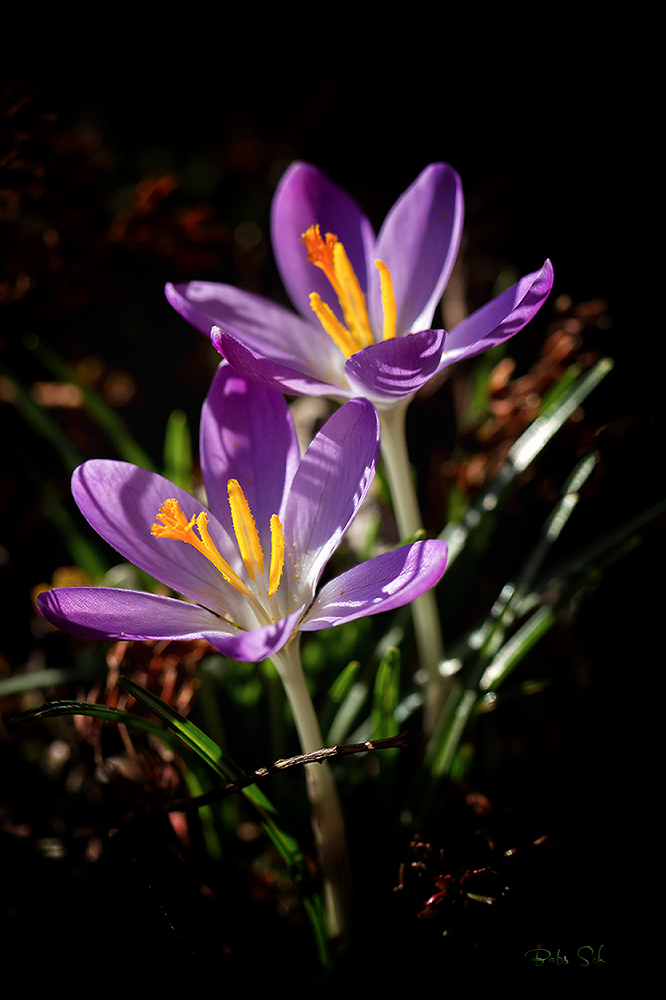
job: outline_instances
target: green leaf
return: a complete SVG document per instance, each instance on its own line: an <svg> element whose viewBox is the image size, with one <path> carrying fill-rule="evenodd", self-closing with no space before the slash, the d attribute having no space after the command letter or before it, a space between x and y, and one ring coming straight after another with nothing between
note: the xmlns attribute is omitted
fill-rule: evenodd
<svg viewBox="0 0 666 1000"><path fill-rule="evenodd" d="M377 670L373 695L373 705L371 715L373 726L373 739L383 739L397 734L398 726L395 716L395 712L399 699L399 690L401 657L400 650L395 647L390 647L382 659Z"/></svg>
<svg viewBox="0 0 666 1000"><path fill-rule="evenodd" d="M569 387L572 386L581 374L581 369L579 365L575 363L568 367L560 379L544 392L541 398L540 412L543 413L560 398Z"/></svg>
<svg viewBox="0 0 666 1000"><path fill-rule="evenodd" d="M192 722L183 716L165 702L122 674L118 679L118 684L158 718L218 774L228 780L234 780L245 774L218 745ZM250 785L244 792L249 792L247 796L253 803L270 812L275 812L275 808L259 789Z"/></svg>
<svg viewBox="0 0 666 1000"><path fill-rule="evenodd" d="M509 451L506 462L497 478L477 501L469 507L459 521L449 523L440 534L440 539L447 541L449 546L448 571L465 546L472 533L481 530L489 517L493 518L498 505L516 479L536 458L586 398L612 369L614 364L611 358L603 358L562 393L560 397L545 410L516 441Z"/></svg>
<svg viewBox="0 0 666 1000"><path fill-rule="evenodd" d="M54 687L82 679L91 673L87 664L82 668L52 668L15 674L0 680L0 698L31 690Z"/></svg>
<svg viewBox="0 0 666 1000"><path fill-rule="evenodd" d="M118 677L118 683L138 701L152 712L205 762L220 775L230 780L243 777L244 773L219 746L195 725L156 696L147 691L125 676ZM256 785L250 785L240 791L258 811L262 819L262 826L289 868L298 880L308 878L308 870L301 850L296 840L279 828L274 818L277 809Z"/></svg>
<svg viewBox="0 0 666 1000"><path fill-rule="evenodd" d="M165 435L163 455L164 477L189 492L192 492L192 482L193 464L191 439L187 416L182 410L173 410L169 417Z"/></svg>
<svg viewBox="0 0 666 1000"><path fill-rule="evenodd" d="M331 743L337 742L331 739L331 727L335 716L340 706L347 698L354 687L360 671L360 662L352 659L336 678L327 693L326 699L320 713L320 724L322 732Z"/></svg>
<svg viewBox="0 0 666 1000"><path fill-rule="evenodd" d="M121 676L118 683L139 702L149 709L168 726L166 730L152 722L130 712L122 711L105 706L75 701L62 701L47 703L22 713L11 720L14 725L31 720L69 715L81 715L99 718L109 722L131 726L158 737L175 749L179 748L182 741L193 750L222 777L233 780L244 773L222 752L220 748L194 725L161 700L126 677ZM273 805L256 786L249 786L241 791L260 813L263 828L295 877L302 881L310 877L301 849L295 839L280 829L272 816L276 811Z"/></svg>
<svg viewBox="0 0 666 1000"><path fill-rule="evenodd" d="M360 663L356 660L351 660L339 675L331 686L328 693L328 698L333 702L338 704L346 697L352 686L358 674L360 667Z"/></svg>
<svg viewBox="0 0 666 1000"><path fill-rule="evenodd" d="M175 735L152 722L130 712L120 710L103 705L67 700L49 702L28 710L10 719L12 725L40 719L78 715L96 718L115 724L123 724L143 731L158 737L168 744L173 748L180 748L180 743Z"/></svg>
<svg viewBox="0 0 666 1000"><path fill-rule="evenodd" d="M529 618L497 652L483 673L479 681L479 687L483 692L499 687L528 652L554 624L557 619L559 610L552 607L542 606Z"/></svg>
<svg viewBox="0 0 666 1000"><path fill-rule="evenodd" d="M514 580L506 583L494 604L490 614L483 625L474 632L474 649L480 651L474 656L482 667L499 648L508 630L513 624L523 605L523 601L552 546L557 541L578 503L580 490L595 468L597 460L596 455L590 454L578 463L562 488L558 502L543 526L540 537Z"/></svg>

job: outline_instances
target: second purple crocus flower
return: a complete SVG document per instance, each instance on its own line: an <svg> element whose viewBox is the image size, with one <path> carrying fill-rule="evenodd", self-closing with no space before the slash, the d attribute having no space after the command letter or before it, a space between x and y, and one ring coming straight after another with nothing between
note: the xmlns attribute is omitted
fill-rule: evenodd
<svg viewBox="0 0 666 1000"><path fill-rule="evenodd" d="M89 461L75 471L71 485L78 507L96 531L126 558L186 599L109 588L77 587L56 588L38 596L39 610L54 625L79 636L104 639L204 639L223 654L243 662L271 659L284 685L304 754L324 745L300 662L298 635L403 606L437 583L446 568L447 546L441 541L416 542L376 557L329 581L316 593L322 571L360 508L373 478L379 452L379 421L374 407L365 399L354 399L339 409L316 436L301 460L290 412L282 395L247 382L224 361L217 371L203 408L201 423L201 462L209 507L159 475L120 461ZM342 812L332 774L326 763L307 765L308 791L324 889L329 930L332 937L345 936L348 870Z"/></svg>
<svg viewBox="0 0 666 1000"><path fill-rule="evenodd" d="M177 311L207 336L238 371L258 383L292 395L323 395L342 400L360 396L370 399L381 412L405 401L437 374L456 361L479 354L513 336L536 314L550 292L554 274L549 260L448 332L430 329L434 312L450 275L458 251L463 221L463 196L459 174L444 162L427 166L390 211L377 237L357 202L313 166L297 161L286 171L276 191L271 214L271 235L277 267L297 313L256 295L227 285L198 281L166 288L167 299Z"/></svg>
<svg viewBox="0 0 666 1000"><path fill-rule="evenodd" d="M300 460L294 426L284 397L247 382L224 362L217 372L203 408L201 424L201 458L209 510L200 501L157 474L120 461L91 460L75 471L71 487L78 507L97 532L124 557L187 599L183 600L153 594L106 588L75 587L54 589L39 596L39 609L52 624L78 635L94 638L155 639L203 638L230 658L254 662L275 656L300 631L316 630L407 604L439 580L446 564L446 545L429 540L388 552L340 575L315 594L322 571L356 515L373 478L379 451L379 426L375 409L365 400L352 400L329 419Z"/></svg>

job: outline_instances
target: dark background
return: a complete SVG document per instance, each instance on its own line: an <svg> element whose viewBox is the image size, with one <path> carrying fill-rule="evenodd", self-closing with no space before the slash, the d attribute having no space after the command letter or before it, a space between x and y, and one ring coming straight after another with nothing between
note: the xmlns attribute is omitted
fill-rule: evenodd
<svg viewBox="0 0 666 1000"><path fill-rule="evenodd" d="M645 81L622 75L619 40L571 25L549 37L545 29L527 45L516 37L479 47L469 32L454 46L447 33L415 43L398 32L386 48L376 39L365 49L315 38L279 50L279 37L256 48L248 34L224 33L218 50L198 54L184 25L182 50L156 55L119 39L115 54L45 72L37 59L5 82L4 149L18 149L19 167L3 160L0 177L6 196L1 249L3 260L0 345L7 368L28 383L48 375L36 370L25 337L34 333L74 365L91 356L101 363L98 387L118 403L131 429L157 462L167 416L176 406L186 410L193 428L217 358L206 342L169 308L162 292L165 281L224 280L285 301L270 253L268 221L271 200L279 175L294 158L313 162L358 199L377 228L397 197L429 161L446 160L461 173L466 199L465 259L469 310L488 300L497 274L509 267L522 276L550 257L556 270L552 299L568 294L575 303L603 298L613 324L593 334L591 347L615 358L616 367L592 405L591 419L616 429L612 454L618 461L602 492L609 521L662 496L663 406L658 337L649 299L636 276L636 261L645 258L645 231L638 236L636 198L641 190L648 219L654 210L645 137ZM650 633L661 603L653 582L655 546L663 553L663 532L611 571L588 600L574 639L591 681L579 687L574 705L556 707L562 744L519 774L500 775L494 790L562 817L562 829L578 832L571 912L581 905L606 932L633 869L637 787L646 766L629 765L639 720L625 702L640 677L650 676ZM42 442L24 427L6 400L2 403L6 460L3 472L4 672L22 669L35 641L29 591L68 557L44 521L20 462L25 451L67 493L67 478ZM519 365L529 360L551 317L550 304L514 343ZM90 458L105 446L90 427L65 414L64 423Z"/></svg>

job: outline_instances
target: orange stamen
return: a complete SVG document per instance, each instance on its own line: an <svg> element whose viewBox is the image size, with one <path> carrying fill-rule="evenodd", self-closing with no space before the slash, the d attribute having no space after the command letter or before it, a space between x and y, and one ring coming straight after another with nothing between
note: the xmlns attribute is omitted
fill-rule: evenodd
<svg viewBox="0 0 666 1000"><path fill-rule="evenodd" d="M263 575L263 552L254 520L242 489L236 480L230 479L227 486L228 495L234 530L243 562L251 580L255 580L256 575Z"/></svg>
<svg viewBox="0 0 666 1000"><path fill-rule="evenodd" d="M157 515L158 522L152 524L151 533L154 537L183 541L190 544L214 565L228 583L245 596L253 598L252 592L223 558L212 541L208 529L208 515L204 510L187 521L176 499L167 499L162 505ZM249 577L253 582L264 573L264 562L262 546L248 502L238 481L233 479L228 481L227 487L233 525L240 554ZM271 556L268 597L272 597L278 588L284 567L284 534L278 514L271 516Z"/></svg>
<svg viewBox="0 0 666 1000"><path fill-rule="evenodd" d="M321 298L317 292L309 295L311 307L325 330L344 354L348 357L355 353L358 349L351 334L336 317L332 310Z"/></svg>
<svg viewBox="0 0 666 1000"><path fill-rule="evenodd" d="M387 266L381 260L376 260L375 263L380 275L382 303L384 318L383 339L385 340L394 338L396 334L396 308L391 275Z"/></svg>
<svg viewBox="0 0 666 1000"><path fill-rule="evenodd" d="M206 512L202 511L188 522L176 499L165 500L156 516L161 523L154 523L151 528L151 534L156 537L183 541L191 545L208 559L218 570L226 581L242 594L252 596L247 587L220 554L211 539L207 528L208 516ZM199 537L194 530L195 524L199 531Z"/></svg>

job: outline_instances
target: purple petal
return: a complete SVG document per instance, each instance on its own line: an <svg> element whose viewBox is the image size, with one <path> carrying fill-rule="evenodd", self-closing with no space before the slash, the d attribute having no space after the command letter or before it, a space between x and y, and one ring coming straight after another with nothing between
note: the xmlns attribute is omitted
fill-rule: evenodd
<svg viewBox="0 0 666 1000"><path fill-rule="evenodd" d="M174 590L222 616L239 617L243 623L247 616L247 603L241 594L225 583L220 573L204 555L185 542L151 536L151 528L164 501L172 498L177 499L186 518L190 519L203 509L201 502L159 475L124 462L105 460L91 460L75 470L72 479L72 493L82 513L96 531L126 559ZM214 543L222 555L237 571L240 567L240 556L230 538L215 519L211 517L208 527Z"/></svg>
<svg viewBox="0 0 666 1000"><path fill-rule="evenodd" d="M184 318L208 337L215 326L235 337L254 350L288 366L297 363L298 370L316 378L321 371L339 351L308 308L309 323L288 309L263 297L224 284L196 281L176 286L167 283L165 290L168 301Z"/></svg>
<svg viewBox="0 0 666 1000"><path fill-rule="evenodd" d="M206 336L210 333L211 326L218 322L216 312L219 308L218 302L219 294L216 289L228 287L209 282L194 281L184 284L174 285L170 282L165 285L165 295L170 305L189 323Z"/></svg>
<svg viewBox="0 0 666 1000"><path fill-rule="evenodd" d="M301 607L289 615L273 624L264 627L237 633L235 636L218 636L209 637L208 641L222 653L232 659L247 662L258 662L271 657L289 642L297 628L298 623L305 608Z"/></svg>
<svg viewBox="0 0 666 1000"><path fill-rule="evenodd" d="M385 263L391 273L397 312L397 334L403 334L429 328L437 305L445 287L457 256L463 226L464 206L461 180L456 171L444 162L427 166L391 209L380 231L373 255ZM370 277L370 297L369 306L373 329L382 329L383 314L378 273Z"/></svg>
<svg viewBox="0 0 666 1000"><path fill-rule="evenodd" d="M349 389L343 388L334 382L329 383L313 377L303 372L303 366L294 360L293 366L283 364L268 357L262 352L258 352L244 345L242 341L214 327L211 336L212 343L238 373L261 386L291 395L326 396L336 398L349 398L352 394ZM343 354L338 352L341 360Z"/></svg>
<svg viewBox="0 0 666 1000"><path fill-rule="evenodd" d="M429 330L390 339L368 347L351 356L344 366L351 389L369 398L380 408L384 402L390 404L411 395L429 381L438 369L446 335L444 330Z"/></svg>
<svg viewBox="0 0 666 1000"><path fill-rule="evenodd" d="M373 478L379 454L379 421L374 407L366 399L354 399L335 412L316 436L302 459L289 493L285 523L285 569L292 586L300 588L290 599L291 606L299 600L297 593L303 594L303 599L313 592L324 565L343 537L366 495Z"/></svg>
<svg viewBox="0 0 666 1000"><path fill-rule="evenodd" d="M38 596L38 607L50 624L76 635L93 639L160 640L205 640L225 655L237 660L256 662L268 658L285 645L296 627L302 608L275 624L248 631L240 631L205 609L176 599L139 592L104 588L73 587L55 589Z"/></svg>
<svg viewBox="0 0 666 1000"><path fill-rule="evenodd" d="M300 238L312 224L319 224L322 236L327 232L333 232L343 244L363 291L368 287L367 269L374 243L374 233L368 219L354 200L313 166L302 162L294 162L281 178L272 203L271 214L271 234L275 259L284 285L293 303L303 316L310 317L309 293L318 292L341 320L342 316L337 299L322 271L307 260L307 251Z"/></svg>
<svg viewBox="0 0 666 1000"><path fill-rule="evenodd" d="M203 406L200 428L200 448L201 462L210 510L232 537L233 529L227 492L227 482L234 478L240 483L254 518L264 551L270 551L270 519L272 514L283 516L283 499L299 464L300 454L295 430L289 409L282 395L249 382L223 361L216 373Z"/></svg>
<svg viewBox="0 0 666 1000"><path fill-rule="evenodd" d="M65 587L52 590L38 595L39 610L51 624L61 629L86 638L143 640L148 639L201 639L211 632L219 632L224 622L205 608L172 598L121 589L86 587ZM230 624L227 631L236 633Z"/></svg>
<svg viewBox="0 0 666 1000"><path fill-rule="evenodd" d="M376 557L342 574L323 587L301 625L303 631L319 630L361 617L395 609L412 601L436 584L444 574L447 558L447 544L440 541L423 541L404 546Z"/></svg>
<svg viewBox="0 0 666 1000"><path fill-rule="evenodd" d="M553 282L553 269L550 260L546 260L542 268L523 277L519 282L496 297L465 319L448 333L445 350L440 365L440 371L464 357L473 357L501 343L520 331L539 310L550 292Z"/></svg>

